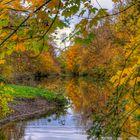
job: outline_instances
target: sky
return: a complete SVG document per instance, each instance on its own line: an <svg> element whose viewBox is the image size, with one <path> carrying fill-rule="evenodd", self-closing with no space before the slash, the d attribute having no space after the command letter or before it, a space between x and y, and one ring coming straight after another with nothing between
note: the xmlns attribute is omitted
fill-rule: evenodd
<svg viewBox="0 0 140 140"><path fill-rule="evenodd" d="M79 20L77 20L77 17L75 18L71 21L70 27L65 28L58 30L58 34L56 36L57 40L54 40L58 48L63 48L70 45L70 43L71 42L67 41L64 43L61 42L62 39L64 34L67 36L71 33L73 29L75 24L79 22ZM97 0L96 2L96 0L91 0L94 6L98 8L100 8L98 4L100 4L101 7L109 10L110 12L113 7L113 3L112 0ZM98 2L98 3L97 3L97 2L98 1Z"/></svg>
<svg viewBox="0 0 140 140"><path fill-rule="evenodd" d="M100 2L101 7L111 10L113 6L113 4L112 0L98 0L99 4ZM97 5L96 0L92 0L93 2L93 4L94 2L97 7L98 7L98 3Z"/></svg>

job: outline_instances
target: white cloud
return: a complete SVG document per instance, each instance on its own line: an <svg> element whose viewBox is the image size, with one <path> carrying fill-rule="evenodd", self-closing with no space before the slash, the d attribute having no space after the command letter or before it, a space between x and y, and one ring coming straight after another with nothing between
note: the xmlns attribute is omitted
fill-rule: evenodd
<svg viewBox="0 0 140 140"><path fill-rule="evenodd" d="M92 0L93 4L97 7L100 8L98 4L99 3L100 4L102 8L107 8L105 9L111 10L113 8L113 4L112 0ZM97 4L97 2L98 2L98 3Z"/></svg>
<svg viewBox="0 0 140 140"><path fill-rule="evenodd" d="M62 39L63 40L68 36L70 36L68 35L72 32L72 28L64 27L66 28L60 29L57 30L57 34L52 34L57 38L54 40L57 46L58 47L62 49L70 45L70 43L66 38L65 42L62 43Z"/></svg>

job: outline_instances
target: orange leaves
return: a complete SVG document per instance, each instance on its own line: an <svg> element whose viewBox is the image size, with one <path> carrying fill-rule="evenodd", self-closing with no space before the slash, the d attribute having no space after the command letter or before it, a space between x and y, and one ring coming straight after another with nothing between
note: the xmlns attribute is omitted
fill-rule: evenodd
<svg viewBox="0 0 140 140"><path fill-rule="evenodd" d="M28 0L29 3L32 3L33 7L35 6L39 6L43 4L44 0Z"/></svg>
<svg viewBox="0 0 140 140"><path fill-rule="evenodd" d="M37 0L38 4L42 4L43 2L43 0Z"/></svg>
<svg viewBox="0 0 140 140"><path fill-rule="evenodd" d="M14 4L10 7L13 8L13 7L18 10L22 10L23 6L22 8L21 1L17 0L16 0L11 4Z"/></svg>
<svg viewBox="0 0 140 140"><path fill-rule="evenodd" d="M0 34L0 39L6 37L7 33L5 32L4 32Z"/></svg>
<svg viewBox="0 0 140 140"><path fill-rule="evenodd" d="M16 35L14 35L10 38L15 41L18 39L18 36Z"/></svg>
<svg viewBox="0 0 140 140"><path fill-rule="evenodd" d="M69 81L68 82L68 83L66 87L67 92L67 96L70 98L74 105L76 111L79 111L81 107L81 103L82 99L81 100L81 95L80 91L79 91L77 86L74 80L73 79Z"/></svg>
<svg viewBox="0 0 140 140"><path fill-rule="evenodd" d="M5 63L5 60L1 59L0 60L0 65Z"/></svg>
<svg viewBox="0 0 140 140"><path fill-rule="evenodd" d="M24 52L25 51L25 47L23 43L17 43L16 49L17 53L19 51Z"/></svg>
<svg viewBox="0 0 140 140"><path fill-rule="evenodd" d="M39 17L37 18L43 20L48 18L48 13L47 15L45 11L39 11L37 16Z"/></svg>
<svg viewBox="0 0 140 140"><path fill-rule="evenodd" d="M5 10L10 7L9 6L9 5L5 3L8 3L10 1L8 0L4 0L0 2L0 9Z"/></svg>
<svg viewBox="0 0 140 140"><path fill-rule="evenodd" d="M82 46L78 44L75 45L70 47L66 54L66 58L67 66L68 70L73 71L75 68L76 70L76 65L80 62L78 62L80 57L81 57L82 50Z"/></svg>
<svg viewBox="0 0 140 140"><path fill-rule="evenodd" d="M56 62L54 57L51 53L50 51L46 52L43 52L36 60L36 61L38 65L36 68L36 71L40 71L42 73L59 73L60 71L60 70Z"/></svg>
<svg viewBox="0 0 140 140"><path fill-rule="evenodd" d="M115 3L119 2L119 0L111 0Z"/></svg>
<svg viewBox="0 0 140 140"><path fill-rule="evenodd" d="M48 5L48 6L50 9L57 8L55 7L59 5L59 0L52 0Z"/></svg>
<svg viewBox="0 0 140 140"><path fill-rule="evenodd" d="M15 2L14 0L14 7L18 8L20 4L20 1L16 0Z"/></svg>
<svg viewBox="0 0 140 140"><path fill-rule="evenodd" d="M72 70L74 66L74 59L76 56L74 52L73 51L69 51L67 54L67 65L69 70Z"/></svg>
<svg viewBox="0 0 140 140"><path fill-rule="evenodd" d="M38 5L42 5L44 0L33 0L31 1L35 3L34 4Z"/></svg>

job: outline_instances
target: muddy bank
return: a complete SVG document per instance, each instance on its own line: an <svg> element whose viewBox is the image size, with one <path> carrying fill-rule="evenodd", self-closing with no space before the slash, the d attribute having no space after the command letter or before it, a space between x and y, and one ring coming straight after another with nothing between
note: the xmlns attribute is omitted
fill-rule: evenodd
<svg viewBox="0 0 140 140"><path fill-rule="evenodd" d="M10 115L3 119L0 119L0 128L4 125L10 122L13 122L23 120L29 119L34 117L38 117L42 115L48 114L52 114L63 108L63 106L57 102L53 101L54 102L46 101L48 100L41 98L27 99L19 98L21 99L17 98L19 99L15 99L15 101L9 104L9 108L13 110L13 111Z"/></svg>

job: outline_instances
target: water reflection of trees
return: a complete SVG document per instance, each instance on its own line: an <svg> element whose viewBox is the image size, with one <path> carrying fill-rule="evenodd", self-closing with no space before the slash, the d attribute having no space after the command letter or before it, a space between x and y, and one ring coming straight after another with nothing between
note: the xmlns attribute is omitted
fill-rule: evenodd
<svg viewBox="0 0 140 140"><path fill-rule="evenodd" d="M116 98L117 97L110 86L100 86L90 80L80 79L72 79L68 81L67 86L67 92L68 96L71 100L74 106L75 111L80 113L81 114L82 122L83 122L85 126L89 121L89 119L91 123L90 125L90 129L87 131L90 136L103 137L113 137L114 139L118 137L122 137L124 139L128 139L131 137L139 137L140 135L139 130L140 132L140 115L138 115L140 111L139 109L139 105L135 104L132 98L127 95L121 95L121 96L118 101Z"/></svg>
<svg viewBox="0 0 140 140"><path fill-rule="evenodd" d="M0 140L20 140L24 135L25 131L25 127L26 123L24 122L20 122L16 124L13 124L15 123L8 125L0 130Z"/></svg>
<svg viewBox="0 0 140 140"><path fill-rule="evenodd" d="M104 86L103 84L95 83L92 79L86 78L77 78L64 80L59 78L57 79L53 78L55 79L45 80L38 83L38 86L52 90L58 93L67 93L67 95L72 102L74 107L74 111L80 114L80 118L81 118L80 124L81 124L89 128L91 128L87 131L90 136L105 137L117 137L121 137L125 140L130 138L131 137L140 137L140 122L139 124L140 118L140 113L139 104L136 104L131 95L132 94L124 94L126 93L120 95L119 100L116 98L117 92L114 92L112 87L109 85ZM5 131L1 131L0 136L2 140L8 140L6 138L4 139L5 133L5 132L9 132L7 130ZM138 102L138 99L136 95L135 97ZM10 135L11 131L10 133L6 135ZM21 131L22 133L22 128Z"/></svg>
<svg viewBox="0 0 140 140"><path fill-rule="evenodd" d="M64 94L65 88L65 80L62 78L57 77L59 78L55 79L57 78L43 79L41 80L43 81L40 81L37 83L36 84L38 87L45 88L49 90L51 90L55 92L60 94Z"/></svg>
<svg viewBox="0 0 140 140"><path fill-rule="evenodd" d="M109 91L104 89L101 88L103 87L97 87L94 83L89 80L79 79L72 79L68 81L67 86L67 94L71 101L72 101L74 108L75 111L81 114L82 120L82 121L86 126L86 123L90 121L92 118L94 113L95 114L103 114L107 109L106 104L105 106L108 97Z"/></svg>
<svg viewBox="0 0 140 140"><path fill-rule="evenodd" d="M47 126L52 121L58 120L60 125L65 125L65 120L60 117L63 116L64 116L66 112L64 111L66 110L59 110L54 113L47 114L47 116L42 116L42 117L38 119L34 118L35 119L27 121L23 121L7 124L9 125L5 125L1 130L0 128L0 140L20 140L24 139L24 138L26 134L25 132L27 127L29 126L36 125L34 126L42 125L42 124Z"/></svg>

